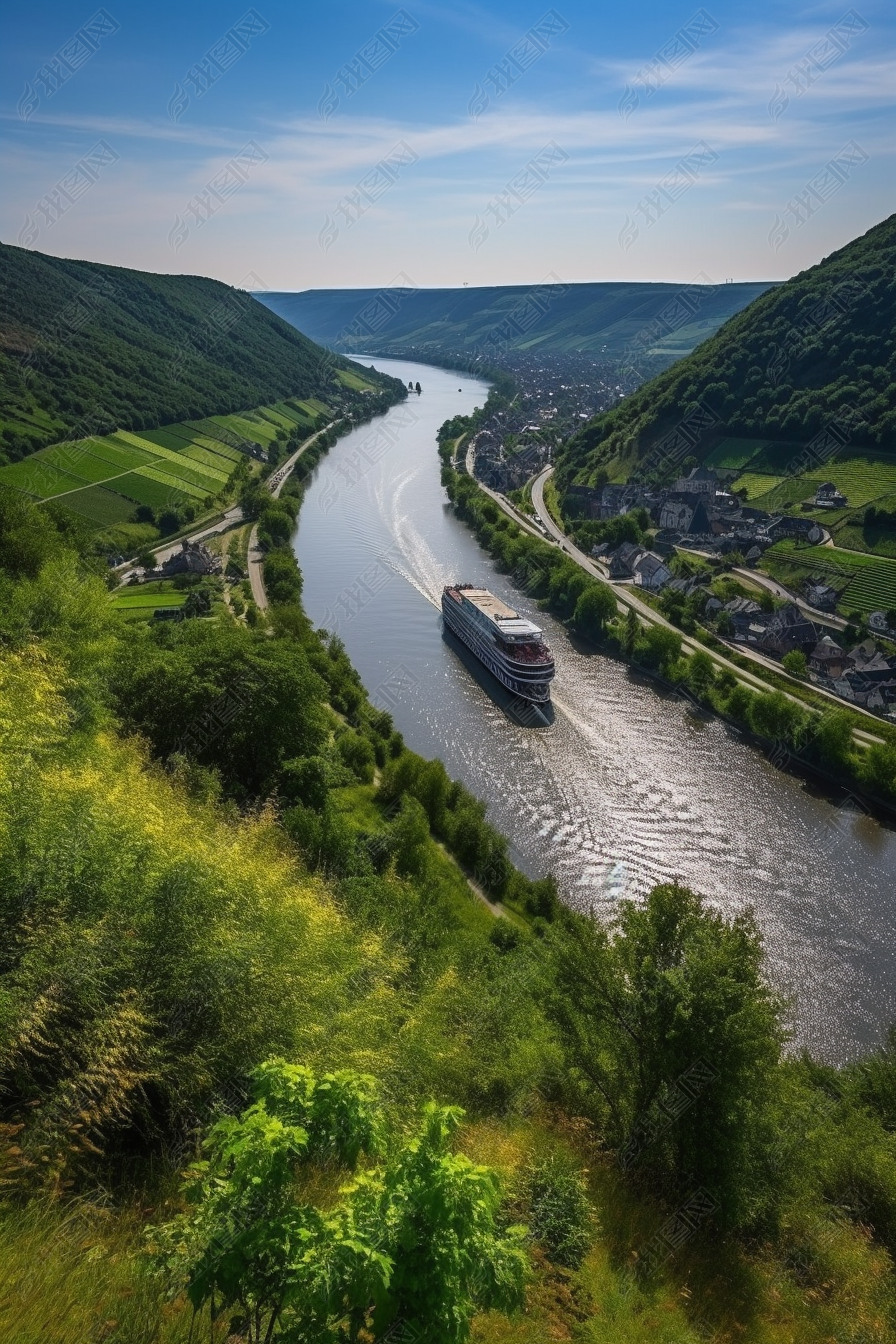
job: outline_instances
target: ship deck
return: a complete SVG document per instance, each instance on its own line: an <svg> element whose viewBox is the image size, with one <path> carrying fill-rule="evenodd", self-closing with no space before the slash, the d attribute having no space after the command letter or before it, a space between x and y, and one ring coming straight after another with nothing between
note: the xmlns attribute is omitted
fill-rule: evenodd
<svg viewBox="0 0 896 1344"><path fill-rule="evenodd" d="M462 596L468 600L490 618L504 621L518 619L518 613L487 590L471 588L462 590Z"/></svg>

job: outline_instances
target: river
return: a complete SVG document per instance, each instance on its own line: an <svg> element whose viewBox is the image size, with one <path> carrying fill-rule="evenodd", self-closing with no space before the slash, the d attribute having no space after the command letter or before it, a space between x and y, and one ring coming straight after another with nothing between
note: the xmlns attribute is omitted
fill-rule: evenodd
<svg viewBox="0 0 896 1344"><path fill-rule="evenodd" d="M566 903L609 913L622 897L641 897L654 882L679 877L728 914L752 905L764 938L770 977L789 1000L794 1041L833 1063L852 1058L879 1042L896 1014L896 964L892 955L896 917L896 835L853 806L833 804L735 738L718 721L693 718L683 703L632 677L624 665L576 646L561 625L516 592L450 508L439 478L436 432L445 419L484 403L488 386L470 376L406 361L371 357L359 360L422 386L422 394L339 440L317 467L302 506L294 547L304 575L304 603L314 624L338 631L375 704L389 710L411 749L443 760L449 772L488 803L489 817L509 838L513 860L533 876L554 872ZM553 723L529 727L512 718L495 682L469 668L442 635L439 599L447 581L479 582L541 623L557 657Z"/></svg>

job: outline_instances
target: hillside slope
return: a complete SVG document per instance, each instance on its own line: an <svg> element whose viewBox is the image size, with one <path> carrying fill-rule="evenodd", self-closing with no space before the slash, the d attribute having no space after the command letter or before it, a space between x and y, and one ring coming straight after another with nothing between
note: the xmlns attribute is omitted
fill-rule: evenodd
<svg viewBox="0 0 896 1344"><path fill-rule="evenodd" d="M806 443L830 426L844 444L873 445L877 451L893 450L896 428L896 214L809 269L758 298L685 359L646 384L611 411L592 420L564 446L558 476L561 484L592 482L602 466L616 479L639 469L645 474L668 474L676 465L661 447L664 436L688 419L693 427L691 453L703 459L725 435L781 440L790 445Z"/></svg>
<svg viewBox="0 0 896 1344"><path fill-rule="evenodd" d="M504 349L544 352L587 352L613 359L646 354L674 359L687 352L769 287L763 283L720 285L702 284L600 283L432 289L315 290L298 293L263 293L257 298L317 341L345 351L381 350L384 344L402 353L448 350L466 354Z"/></svg>
<svg viewBox="0 0 896 1344"><path fill-rule="evenodd" d="M53 257L0 244L0 285L4 298L0 327L0 460L14 460L64 436L155 428L163 424L233 411L290 396L307 397L327 392L337 366L355 367L328 354L245 292L204 277L162 275Z"/></svg>

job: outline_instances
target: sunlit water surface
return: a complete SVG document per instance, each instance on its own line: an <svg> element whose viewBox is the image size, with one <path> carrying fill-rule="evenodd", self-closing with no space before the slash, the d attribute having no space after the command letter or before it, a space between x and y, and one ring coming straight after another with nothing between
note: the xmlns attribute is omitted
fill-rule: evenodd
<svg viewBox="0 0 896 1344"><path fill-rule="evenodd" d="M425 756L440 756L451 774L488 802L490 819L510 838L512 857L529 874L555 873L565 902L610 913L620 898L642 896L655 881L679 877L728 913L752 905L765 939L770 975L791 1001L794 1038L828 1060L849 1059L880 1040L894 1014L896 974L892 952L896 898L896 834L867 817L817 796L801 780L780 772L716 721L694 719L682 703L631 677L623 664L576 648L563 628L516 591L449 508L439 477L436 432L445 419L483 404L488 387L470 376L410 362L369 357L377 368L422 385L423 393L340 440L318 466L302 507L294 548L304 575L304 602L314 624L338 631L375 704L389 709L410 747ZM497 684L463 659L456 643L443 639L438 600L448 581L481 583L540 622L557 657L553 724L531 727L515 721Z"/></svg>

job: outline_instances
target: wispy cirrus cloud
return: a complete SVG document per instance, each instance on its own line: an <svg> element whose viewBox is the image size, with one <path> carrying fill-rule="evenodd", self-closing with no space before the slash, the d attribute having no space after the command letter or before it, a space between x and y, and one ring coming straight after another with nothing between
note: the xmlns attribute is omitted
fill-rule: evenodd
<svg viewBox="0 0 896 1344"><path fill-rule="evenodd" d="M693 252L700 247L751 255L744 241L754 226L762 244L752 273L766 279L770 272L762 214L779 208L845 140L855 137L879 169L840 194L821 227L843 229L858 199L867 225L886 212L879 206L894 151L887 116L893 105L891 38L873 26L788 107L786 118L771 119L767 107L776 83L837 15L828 8L815 20L782 26L731 27L719 13L717 30L625 121L618 111L619 95L651 50L604 57L572 37L577 14L529 80L519 80L477 116L469 114L469 71L438 99L389 101L386 79L374 82L327 121L310 98L239 106L203 103L195 116L174 123L164 112L100 111L85 99L75 107L38 108L25 129L12 113L0 114L7 132L0 154L6 189L0 215L5 236L14 236L24 210L98 138L108 139L120 153L114 188L99 182L85 207L54 225L52 245L69 254L84 254L141 264L127 249L139 245L148 263L170 270L173 256L165 241L173 219L251 139L266 151L242 190L197 233L192 231L176 256L178 268L241 276L262 251L270 284L301 283L304 245L317 256L304 274L306 283L353 283L366 266L369 280L409 267L421 283L431 282L434 254L457 257L458 278L493 278L528 255L539 274L577 257L580 274L599 276L627 213L699 142L716 156L672 214L640 240L635 261L656 279L670 255L685 256L679 272L744 270ZM504 189L520 166L553 142L563 148L565 163L504 232L501 253L488 257L492 272L472 270L467 238L472 215ZM415 167L367 211L363 228L347 232L334 256L322 259L316 242L322 219L399 144L409 145ZM438 22L476 36L475 58L485 70L542 11L538 6L514 22L467 4L451 11L406 0L420 24L414 59ZM824 236L810 220L786 260L810 259ZM725 236L708 241L713 210L725 211ZM568 74L562 85L554 82L556 57ZM96 221L102 221L105 251L100 250Z"/></svg>

